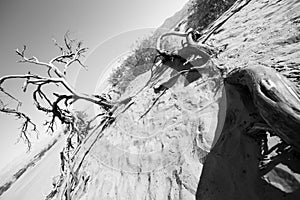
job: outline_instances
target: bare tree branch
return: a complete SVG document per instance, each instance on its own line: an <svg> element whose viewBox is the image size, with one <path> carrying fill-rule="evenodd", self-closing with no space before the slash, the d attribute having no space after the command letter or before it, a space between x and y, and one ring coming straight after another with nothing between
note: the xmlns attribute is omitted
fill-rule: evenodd
<svg viewBox="0 0 300 200"><path fill-rule="evenodd" d="M23 50L21 51L18 49L16 49L16 52L21 58L22 59L17 62L25 63L29 63L45 67L49 70L47 71L49 71L53 70L57 76L61 78L64 77L65 77L57 67L50 62L50 63L43 62L39 61L36 57L27 58L25 55L25 52L27 48L24 44Z"/></svg>
<svg viewBox="0 0 300 200"><path fill-rule="evenodd" d="M79 119L70 111L69 106L81 99L98 105L107 113L113 106L113 104L102 97L98 95L90 95L78 93L68 82L66 79L67 71L73 63L77 63L86 70L87 68L81 60L88 49L88 48L82 46L82 41L79 42L69 37L69 32L67 32L64 37L62 46L54 39L53 40L55 46L59 48L60 55L53 58L48 62L41 61L36 57L27 57L26 52L27 48L25 44L22 50L17 49L16 54L21 58L18 62L32 64L43 67L47 70L47 76L42 76L37 74L33 74L29 72L27 74L11 75L4 76L0 78L0 91L18 103L17 108L9 108L3 105L0 109L1 112L14 115L25 120L21 128L21 136L25 139L30 149L30 141L27 134L27 130L30 124L36 131L36 126L27 115L19 111L18 110L21 104L21 103L18 99L8 92L4 91L3 84L9 80L23 79L24 83L22 88L25 93L30 85L35 88L32 94L33 96L34 104L37 109L47 114L51 114L51 120L46 122L49 130L54 131L55 120L58 119L63 124L68 124L71 128L72 135L73 134L80 131L77 129L75 121ZM65 94L52 93L52 98L42 90L43 86L49 85L54 84L60 86L66 90ZM59 67L55 64L63 64L63 71L61 71Z"/></svg>
<svg viewBox="0 0 300 200"><path fill-rule="evenodd" d="M30 140L28 136L29 131L28 130L29 126L33 127L31 131L38 133L36 125L30 118L30 117L23 113L18 111L17 109L8 108L4 105L2 101L0 99L1 105L0 112L2 112L8 114L13 115L19 119L23 119L24 120L20 128L21 130L20 138L24 139L24 140L27 145L29 151L31 148L31 144Z"/></svg>

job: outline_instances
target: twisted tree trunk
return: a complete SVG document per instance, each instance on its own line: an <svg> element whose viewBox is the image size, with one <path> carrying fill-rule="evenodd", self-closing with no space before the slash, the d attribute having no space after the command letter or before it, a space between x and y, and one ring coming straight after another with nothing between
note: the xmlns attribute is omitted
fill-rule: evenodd
<svg viewBox="0 0 300 200"><path fill-rule="evenodd" d="M279 171L286 175L284 179L274 172L282 169L275 167L280 163L284 164L294 171L299 173L300 169L300 136L299 132L300 124L300 101L295 88L288 80L273 69L259 66L255 66L237 70L230 74L224 81L224 88L223 99L226 103L227 108L226 113L225 123L220 136L211 151L208 155L204 165L197 191L197 199L205 200L208 199L248 199L295 199L299 198L300 192L299 182L293 177L285 171ZM277 155L273 155L273 151L269 149L267 141L272 136L278 136L283 141L279 146L283 148L277 148ZM271 175L285 183L279 189L267 181ZM266 162L268 157L270 162Z"/></svg>

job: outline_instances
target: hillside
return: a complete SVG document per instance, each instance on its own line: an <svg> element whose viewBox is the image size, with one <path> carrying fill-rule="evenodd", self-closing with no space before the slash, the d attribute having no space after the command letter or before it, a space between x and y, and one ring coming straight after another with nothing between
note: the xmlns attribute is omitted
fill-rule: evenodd
<svg viewBox="0 0 300 200"><path fill-rule="evenodd" d="M186 19L190 13L190 9L192 2L192 0L191 0L187 2L182 9L177 12L172 16L166 19L162 25L155 31L154 35L156 35L158 36L164 32L165 32L169 30L175 30L178 25L186 22Z"/></svg>
<svg viewBox="0 0 300 200"><path fill-rule="evenodd" d="M185 78L179 78L175 84L168 90L155 94L153 89L169 79L172 70L166 66L159 66L166 70L157 74L147 85L145 81L150 79L150 73L143 74L135 79L128 88L122 101L114 113L115 119L103 132L96 130L93 146L89 150L78 172L80 177L88 177L85 181L81 181L74 190L72 198L79 199L194 199L196 194L201 172L210 148L218 143L219 136L222 134L227 102L225 94L222 90L221 76L214 64L225 69L241 68L246 65L255 65L260 64L276 68L272 65L280 60L281 66L290 66L288 62L299 63L299 52L297 48L297 41L288 38L294 38L298 31L297 15L296 11L299 7L299 2L293 1L282 1L278 3L270 1L253 1L249 3L245 1L239 1L231 10L239 10L209 38L208 43L223 49L216 58L212 59L213 63L208 64L206 70L201 71L201 78L187 85ZM262 193L266 196L284 198L280 195L286 191L293 192L297 190L299 185L299 179L297 173L287 170L282 166L265 178L277 193ZM226 193L226 187L222 184L225 180L216 176L217 181L223 189L209 185L215 181L204 177L203 188L210 187L206 190L221 195L225 194L215 192L220 190ZM215 22L215 26L230 15L230 10ZM227 155L241 155L228 147L220 151L232 152ZM222 170L221 163L215 163L208 166ZM242 186L239 194L246 193L246 186ZM287 179L275 174L281 173L290 178ZM238 190L227 181L232 190ZM245 199L254 193L250 190ZM239 158L234 158L233 163L239 162ZM296 41L295 45L290 43L285 41ZM279 196L278 189L284 190ZM245 4L246 6L240 10L238 8ZM232 148L237 145L235 143L231 143ZM259 199L258 195L252 199ZM89 142L86 148L91 147ZM82 149L82 154L86 150ZM230 170L225 173L230 174ZM228 176L227 180L232 180Z"/></svg>
<svg viewBox="0 0 300 200"><path fill-rule="evenodd" d="M175 59L165 60L163 64L157 64L153 71L149 71L138 76L130 83L109 115L95 121L95 125L86 138L74 152L70 163L61 180L46 194L41 194L41 190L36 189L47 169L53 165L52 159L56 159L55 165L60 165L51 151L3 194L0 199L21 199L35 190L35 196L29 199L39 199L43 196L47 199L77 199L152 200L229 199L300 199L300 161L299 152L288 149L293 156L286 160L280 160L266 173L262 174L259 167L271 157L261 157L261 148L264 142L273 147L281 141L286 141L285 135L273 135L271 130L283 126L280 122L289 122L288 116L284 119L273 122L274 127L266 127L270 120L278 116L273 109L266 109L266 104L251 90L251 86L261 89L269 99L277 95L276 86L283 82L290 86L290 81L299 86L300 51L299 47L300 13L300 0L238 0L229 10L222 15L205 30L198 43L205 42L216 49L217 55L212 57L202 66L197 59L197 49L194 45L182 48L177 51L179 59L185 59L184 65ZM160 27L184 30L187 26L188 5L168 20ZM293 87L282 87L283 98L293 94L293 100L288 105L299 105L299 96ZM176 68L189 66L198 67L196 71L191 72L190 76L178 76ZM257 126L265 131L263 135L269 138L261 138L259 132L255 132ZM254 82L258 80L257 85L244 81L243 73ZM298 134L294 132L295 140L291 142L297 147ZM295 113L300 112L298 107L292 107ZM263 78L273 75L272 81ZM61 149L62 141L54 148ZM287 80L278 74L275 70L285 76ZM264 83L271 87L264 89ZM250 136L249 132L256 133Z"/></svg>

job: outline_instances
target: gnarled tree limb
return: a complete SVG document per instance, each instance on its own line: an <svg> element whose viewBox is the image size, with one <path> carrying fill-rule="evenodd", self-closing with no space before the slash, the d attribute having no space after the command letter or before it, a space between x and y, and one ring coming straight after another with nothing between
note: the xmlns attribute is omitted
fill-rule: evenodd
<svg viewBox="0 0 300 200"><path fill-rule="evenodd" d="M4 83L9 80L24 79L23 90L25 93L28 87L34 87L33 96L34 103L37 109L47 114L52 113L52 119L47 123L49 129L53 131L55 120L57 118L64 124L70 124L75 132L77 127L73 125L76 118L73 113L69 110L69 106L79 100L87 101L99 105L107 113L112 107L114 105L102 97L97 95L90 95L78 93L68 82L66 79L67 71L73 63L77 63L83 68L88 69L81 60L88 49L82 46L82 42L78 42L73 39L69 39L68 33L64 36L63 45L58 44L58 41L54 40L54 45L58 47L61 54L53 58L48 62L41 61L36 57L27 57L26 54L27 47L25 45L22 50L17 49L16 53L20 58L19 63L32 64L43 67L47 70L47 76L43 76L29 72L27 74L11 75L4 76L0 78L0 91L12 99L18 102L17 108L12 108L2 107L0 111L6 113L15 114L20 118L24 118L25 120L21 129L22 135L29 144L30 142L26 132L29 124L34 125L34 130L36 127L32 122L28 116L18 110L21 104L20 101L8 92L4 90ZM54 102L48 94L43 91L43 87L54 84L63 88L66 92L65 94L51 93L54 97ZM61 64L63 65L63 71L60 70ZM60 64L59 66L55 64Z"/></svg>

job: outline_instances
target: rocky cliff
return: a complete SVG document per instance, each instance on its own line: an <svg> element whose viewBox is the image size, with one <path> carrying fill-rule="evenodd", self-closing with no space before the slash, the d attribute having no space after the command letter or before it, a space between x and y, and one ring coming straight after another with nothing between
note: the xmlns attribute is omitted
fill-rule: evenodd
<svg viewBox="0 0 300 200"><path fill-rule="evenodd" d="M271 1L253 0L251 1L239 1L226 13L217 20L204 37L212 30L215 31L206 42L219 49L219 55L206 65L197 80L190 81L183 77L179 77L168 89L155 93L153 89L168 80L175 72L168 66L159 66L154 76L149 72L137 77L128 88L114 114L113 119L108 127L95 129L89 139L79 151L76 158L74 168L78 174L79 179L71 195L73 199L194 199L198 186L197 198L202 199L281 199L286 198L295 199L299 195L294 193L300 186L298 173L286 167L277 167L266 176L251 174L258 171L253 169L259 165L260 147L255 139L241 134L242 130L254 126L254 122L259 122L260 115L248 94L241 93L240 89L232 89L233 86L223 84L222 74L216 68L221 68L227 72L231 69L255 66L264 66L270 68L274 68L298 84L299 48L299 20L300 2L295 0L289 1ZM205 169L200 180L203 164ZM228 123L238 120L238 124ZM224 136L225 132L233 137ZM233 109L238 115L232 114ZM266 188L254 189L261 186ZM246 7L239 7L244 3ZM290 197L287 193L293 193ZM213 151L209 153L213 146Z"/></svg>
<svg viewBox="0 0 300 200"><path fill-rule="evenodd" d="M287 130L295 130L292 116L298 116L299 94L289 81L299 86L300 0L239 0L206 30L198 42L200 46L204 42L213 48L217 54L204 64L197 60L197 45L181 47L180 41L176 57L156 65L153 70L139 76L129 85L110 115L104 116L95 121L88 135L79 147L70 151L73 156L66 165L66 169L54 184L54 188L46 199L100 199L131 200L220 199L299 199L300 177L299 151L294 149L300 146L297 133L282 131L283 127ZM290 107L296 115L284 115L266 103L268 98L280 102L276 108ZM182 31L187 29L185 19L174 29ZM183 77L179 73L189 66L196 67L196 71L188 71Z"/></svg>
<svg viewBox="0 0 300 200"><path fill-rule="evenodd" d="M119 106L115 112L116 120L102 132L95 131L95 134L101 134L100 138L96 140L79 171L80 176L89 178L85 186L78 187L78 191L74 192L73 199L193 199L195 195L203 160L210 148L215 136L211 134L217 129L215 121L217 117L219 107L218 100L221 96L213 91L219 86L220 74L216 72L203 74L203 79L194 82L188 86L184 86L185 78L180 78L172 88L160 94L154 94L152 86L170 77L171 70L167 69L150 84L145 86L145 80L149 79L150 72L138 78L131 84L142 87L141 91L135 89L127 93L130 97L125 104ZM89 142L86 148L90 146Z"/></svg>
<svg viewBox="0 0 300 200"><path fill-rule="evenodd" d="M293 121L298 118L296 113L299 108L299 96L295 85L299 85L299 21L300 1L250 1L245 7L230 18L207 40L215 45L224 45L225 49L218 56L214 63L227 69L237 69L225 78L224 87L227 101L226 120L219 140L208 156L203 169L197 193L197 199L298 199L300 190L299 178L300 160L298 148L298 122ZM215 23L215 27L231 14L227 13ZM291 104L295 110L290 112L288 108ZM287 144L293 145L291 150ZM294 81L294 85L289 82Z"/></svg>

